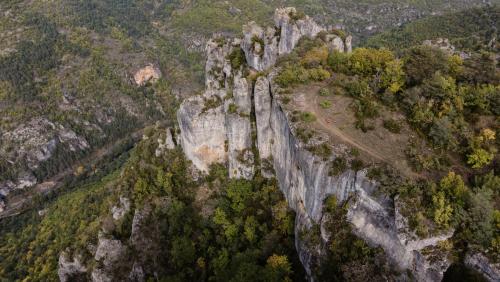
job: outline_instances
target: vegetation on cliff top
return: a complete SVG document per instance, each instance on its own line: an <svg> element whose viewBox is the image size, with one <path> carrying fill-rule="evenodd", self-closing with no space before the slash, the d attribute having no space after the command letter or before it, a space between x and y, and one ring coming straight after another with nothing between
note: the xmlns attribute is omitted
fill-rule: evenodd
<svg viewBox="0 0 500 282"><path fill-rule="evenodd" d="M305 79L303 74L318 68L326 72L331 79L325 79L324 90L319 91L320 97L329 97L332 92L352 98L351 106L357 119L356 124L363 131L375 130L372 124L378 117L381 110L394 112L404 116L413 136L407 150L408 158L413 164L414 169L422 179L417 181L385 181L387 175L379 174L377 178L381 183L381 190L397 198L405 206L403 214L409 217L412 229L422 238L451 229L456 230L453 239L457 251L466 248L485 251L494 261L498 261L500 233L497 224L500 207L498 188L498 128L500 93L499 85L500 77L495 54L482 50L465 59L430 46L413 46L398 56L388 49L357 48L350 54L329 51L327 55L317 51L324 48L324 42L318 39L303 39L293 53L279 60L283 70L277 75L277 82L283 87L295 87L299 84L312 83L314 79ZM390 120L383 120L384 127L400 135L401 125ZM332 165L332 175L338 174L340 170L346 168L345 162L338 158ZM291 91L281 91L281 96L289 96ZM302 131L297 129L300 138Z"/></svg>

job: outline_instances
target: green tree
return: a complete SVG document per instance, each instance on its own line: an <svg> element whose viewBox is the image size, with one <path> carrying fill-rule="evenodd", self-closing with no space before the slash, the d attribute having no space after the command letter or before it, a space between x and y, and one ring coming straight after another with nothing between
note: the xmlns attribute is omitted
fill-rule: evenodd
<svg viewBox="0 0 500 282"><path fill-rule="evenodd" d="M439 49L427 46L417 46L409 49L404 57L404 71L407 75L408 83L411 85L416 85L422 83L426 79L430 78L437 72L448 73L448 60L446 54Z"/></svg>
<svg viewBox="0 0 500 282"><path fill-rule="evenodd" d="M366 76L374 75L380 72L384 71L388 63L394 60L394 54L390 50L384 49L376 49L358 48L354 50L349 58L349 66L352 73L355 74Z"/></svg>
<svg viewBox="0 0 500 282"><path fill-rule="evenodd" d="M445 193L443 192L438 192L438 193L432 196L432 200L434 212L434 222L443 228L448 228L453 213L453 209L445 197Z"/></svg>
<svg viewBox="0 0 500 282"><path fill-rule="evenodd" d="M494 154L485 150L481 148L477 148L472 151L468 156L467 154L467 164L471 165L472 168L479 169L491 163L494 157Z"/></svg>
<svg viewBox="0 0 500 282"><path fill-rule="evenodd" d="M401 60L397 60L388 61L380 78L379 88L386 89L390 92L388 93L394 94L399 92L402 90L405 83L405 74L403 70L403 64Z"/></svg>
<svg viewBox="0 0 500 282"><path fill-rule="evenodd" d="M287 256L274 254L267 259L266 270L266 281L274 281L279 282L284 281L291 281L290 276L292 274L292 270L291 265L288 260Z"/></svg>

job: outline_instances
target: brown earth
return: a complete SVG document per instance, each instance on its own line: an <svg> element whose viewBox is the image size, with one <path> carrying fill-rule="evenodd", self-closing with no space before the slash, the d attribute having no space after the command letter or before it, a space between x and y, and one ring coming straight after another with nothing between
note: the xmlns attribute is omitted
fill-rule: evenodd
<svg viewBox="0 0 500 282"><path fill-rule="evenodd" d="M404 121L404 115L384 109L380 110L380 116L368 122L375 127L367 132L363 132L355 127L355 117L351 105L353 99L349 97L341 95L332 95L324 97L318 95L318 91L326 85L319 83L315 84L302 85L294 89L291 98L291 102L285 107L288 109L298 110L312 113L317 117L316 121L309 125L317 132L327 133L330 138L330 142L334 144L342 143L359 150L361 159L369 162L380 163L386 163L399 170L407 177L416 178L420 176L411 169L408 163L405 153L408 144L409 138L415 135ZM383 120L390 119L400 120L402 125L401 133L397 134L393 133L383 127ZM326 109L322 108L319 103L323 101L330 101L332 106Z"/></svg>

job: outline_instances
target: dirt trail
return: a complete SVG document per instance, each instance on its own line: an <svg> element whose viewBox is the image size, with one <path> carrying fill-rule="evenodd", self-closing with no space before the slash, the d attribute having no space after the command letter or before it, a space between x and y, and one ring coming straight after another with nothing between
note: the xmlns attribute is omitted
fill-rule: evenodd
<svg viewBox="0 0 500 282"><path fill-rule="evenodd" d="M348 107L350 103L345 99L338 97L321 97L316 94L319 88L315 86L302 89L298 89L293 100L296 107L303 111L311 112L318 118L313 126L331 136L332 139L345 143L357 149L367 157L377 162L381 162L386 163L398 169L406 176L412 178L418 178L420 175L411 170L407 163L404 151L407 140L404 138L405 134L394 134L383 131L387 129L379 128L368 133L361 133L360 129L355 129L353 125L354 116ZM320 106L320 101L334 99L332 108L326 110ZM344 102L340 104L335 103L340 101Z"/></svg>
<svg viewBox="0 0 500 282"><path fill-rule="evenodd" d="M320 111L319 105L317 97L314 97L311 103L304 103L304 110L314 113L318 117L317 121L322 127L325 130L331 134L339 138L343 141L355 147L371 156L376 159L382 161L388 162L389 160L368 147L358 142L342 132L330 119L317 115Z"/></svg>

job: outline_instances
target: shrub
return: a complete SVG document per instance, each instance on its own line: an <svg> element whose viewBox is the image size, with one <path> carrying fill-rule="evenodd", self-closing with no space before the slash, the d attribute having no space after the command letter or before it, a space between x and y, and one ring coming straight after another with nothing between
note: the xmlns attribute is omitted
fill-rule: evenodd
<svg viewBox="0 0 500 282"><path fill-rule="evenodd" d="M291 100L291 98L287 96L286 96L281 99L281 100L283 104L288 104Z"/></svg>
<svg viewBox="0 0 500 282"><path fill-rule="evenodd" d="M323 88L319 90L318 93L319 96L325 97L330 95L330 91L326 88Z"/></svg>
<svg viewBox="0 0 500 282"><path fill-rule="evenodd" d="M258 53L259 55L263 55L264 51L265 44L263 39L257 36L253 36L251 40L252 42L252 48L256 48L255 47L257 44L260 45L260 51Z"/></svg>
<svg viewBox="0 0 500 282"><path fill-rule="evenodd" d="M359 120L361 121L367 118L374 118L378 116L378 105L373 99L367 98L362 98L357 100L356 101L355 99L351 105L355 113L355 117Z"/></svg>
<svg viewBox="0 0 500 282"><path fill-rule="evenodd" d="M404 71L407 75L408 81L411 85L414 85L420 83L424 80L432 77L436 71L440 71L443 73L447 73L448 69L448 62L446 54L442 50L435 48L427 46L418 46L420 47L415 47L409 50L406 55L404 61Z"/></svg>
<svg viewBox="0 0 500 282"><path fill-rule="evenodd" d="M452 123L446 116L435 121L432 125L429 132L429 136L434 146L438 147L436 148L449 149L453 148L457 145L457 141L454 136L454 127Z"/></svg>
<svg viewBox="0 0 500 282"><path fill-rule="evenodd" d="M347 94L355 98L363 97L367 96L371 96L373 93L372 89L371 89L369 84L364 80L355 80L357 81L352 81L346 84L346 88Z"/></svg>
<svg viewBox="0 0 500 282"><path fill-rule="evenodd" d="M233 114L237 113L238 109L237 105L233 103L231 103L230 105L229 103L228 109L228 113Z"/></svg>
<svg viewBox="0 0 500 282"><path fill-rule="evenodd" d="M321 143L323 144L315 146L311 148L310 147L310 151L316 155L320 156L321 157L325 160L326 160L330 157L332 153L331 149L329 145L325 143Z"/></svg>
<svg viewBox="0 0 500 282"><path fill-rule="evenodd" d="M316 121L316 117L313 113L307 112L303 112L302 114L301 112L300 119L303 121L308 123Z"/></svg>
<svg viewBox="0 0 500 282"><path fill-rule="evenodd" d="M277 83L282 87L286 87L299 83L304 83L308 81L309 79L309 75L308 71L304 68L303 67L291 66L287 66L279 73L275 79L276 83Z"/></svg>
<svg viewBox="0 0 500 282"><path fill-rule="evenodd" d="M363 161L359 159L355 159L351 161L351 169L355 171L358 171L362 169L364 165Z"/></svg>
<svg viewBox="0 0 500 282"><path fill-rule="evenodd" d="M360 154L359 150L356 148L352 148L350 152L351 156L358 157Z"/></svg>
<svg viewBox="0 0 500 282"><path fill-rule="evenodd" d="M291 12L290 11L289 16L292 20L293 21L297 21L305 18L306 16L304 12L302 11L297 11L295 12Z"/></svg>
<svg viewBox="0 0 500 282"><path fill-rule="evenodd" d="M472 168L479 169L489 164L490 164L494 157L494 154L485 150L481 148L479 148L474 150L471 154L467 155L467 164L471 165Z"/></svg>
<svg viewBox="0 0 500 282"><path fill-rule="evenodd" d="M374 75L381 71L385 69L387 63L394 60L394 54L390 50L384 49L376 49L358 48L354 50L349 59L349 64L350 70L353 74L364 75L362 76Z"/></svg>
<svg viewBox="0 0 500 282"><path fill-rule="evenodd" d="M325 45L321 47L316 47L308 51L304 56L301 61L301 64L307 67L317 67L321 65L325 65L327 61L327 59L329 55L328 49Z"/></svg>
<svg viewBox="0 0 500 282"><path fill-rule="evenodd" d="M221 37L218 37L214 39L215 43L217 43L218 46L221 47L225 44L226 40L225 37L219 36Z"/></svg>
<svg viewBox="0 0 500 282"><path fill-rule="evenodd" d="M327 79L331 77L330 71L329 73L328 71L321 68L313 68L308 71L309 73L309 79L313 80L314 81L322 81Z"/></svg>
<svg viewBox="0 0 500 282"><path fill-rule="evenodd" d="M327 63L331 70L335 72L346 73L348 72L348 65L349 55L345 53L343 53L336 51L334 51L329 53L329 55L327 59Z"/></svg>
<svg viewBox="0 0 500 282"><path fill-rule="evenodd" d="M222 105L222 100L217 96L212 97L214 98L205 99L204 104L204 106L202 110L202 113L204 113L211 109L216 108Z"/></svg>
<svg viewBox="0 0 500 282"><path fill-rule="evenodd" d="M235 48L228 56L227 58L230 62L232 69L237 70L243 65L247 62L246 61L245 55L242 49L240 48Z"/></svg>
<svg viewBox="0 0 500 282"><path fill-rule="evenodd" d="M345 32L345 31L338 29L332 29L330 32L330 33L338 36L343 40L345 40L347 36Z"/></svg>
<svg viewBox="0 0 500 282"><path fill-rule="evenodd" d="M330 213L334 212L337 208L338 202L335 195L330 195L324 200L323 209L328 213Z"/></svg>
<svg viewBox="0 0 500 282"><path fill-rule="evenodd" d="M387 120L384 120L383 123L384 128L385 128L391 132L394 133L400 133L401 129L401 126L399 121L391 119Z"/></svg>
<svg viewBox="0 0 500 282"><path fill-rule="evenodd" d="M338 175L347 169L347 161L344 159L346 158L338 157L332 161L329 171L329 176L336 176Z"/></svg>
<svg viewBox="0 0 500 282"><path fill-rule="evenodd" d="M302 142L307 143L308 143L310 139L314 136L314 131L307 129L301 128L297 128L296 132L297 136Z"/></svg>
<svg viewBox="0 0 500 282"><path fill-rule="evenodd" d="M321 108L326 109L330 108L332 105L332 103L330 101L326 100L322 101L319 104Z"/></svg>
<svg viewBox="0 0 500 282"><path fill-rule="evenodd" d="M380 78L379 87L383 89L387 89L389 93L394 94L402 90L405 83L405 75L403 69L403 64L401 60L392 60L394 61L387 62L383 72Z"/></svg>

